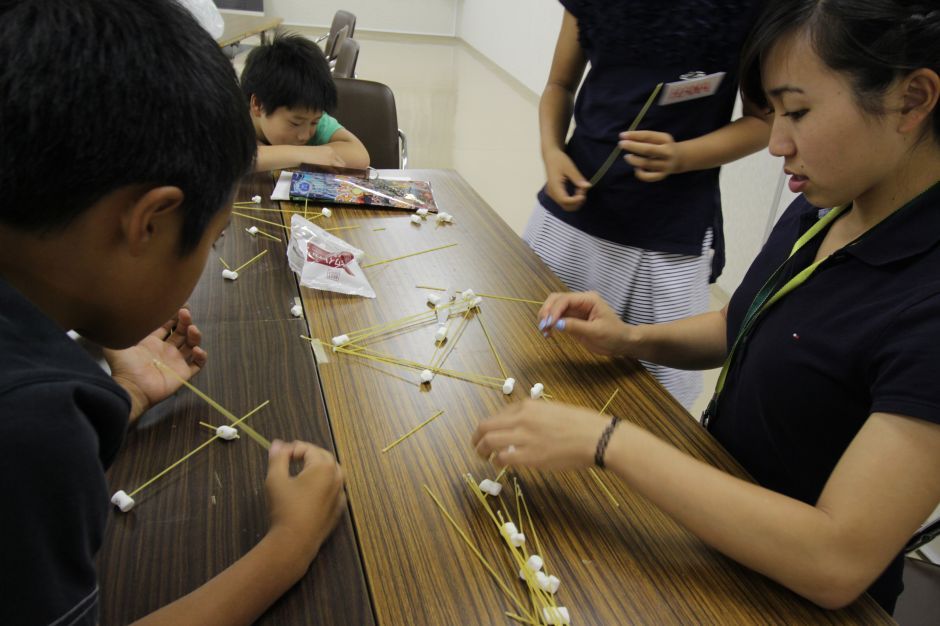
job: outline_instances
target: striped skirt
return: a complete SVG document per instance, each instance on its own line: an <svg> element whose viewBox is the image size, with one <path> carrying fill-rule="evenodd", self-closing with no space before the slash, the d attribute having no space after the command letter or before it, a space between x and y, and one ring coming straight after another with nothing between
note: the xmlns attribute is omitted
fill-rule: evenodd
<svg viewBox="0 0 940 626"><path fill-rule="evenodd" d="M712 231L707 230L700 257L647 250L615 243L589 235L563 222L537 203L535 209L526 227L523 239L571 291L596 291L628 324L652 324L672 321L706 312L709 304L708 280L710 275ZM643 362L648 371L686 408L690 408L702 391L702 373L697 371L678 370Z"/></svg>

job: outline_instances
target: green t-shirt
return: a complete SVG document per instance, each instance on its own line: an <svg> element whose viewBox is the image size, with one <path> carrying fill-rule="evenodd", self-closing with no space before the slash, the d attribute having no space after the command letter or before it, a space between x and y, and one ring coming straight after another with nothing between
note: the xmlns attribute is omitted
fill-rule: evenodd
<svg viewBox="0 0 940 626"><path fill-rule="evenodd" d="M323 112L319 121L315 132L313 136L307 143L307 145L315 146L328 144L334 133L342 127L337 120L325 112Z"/></svg>

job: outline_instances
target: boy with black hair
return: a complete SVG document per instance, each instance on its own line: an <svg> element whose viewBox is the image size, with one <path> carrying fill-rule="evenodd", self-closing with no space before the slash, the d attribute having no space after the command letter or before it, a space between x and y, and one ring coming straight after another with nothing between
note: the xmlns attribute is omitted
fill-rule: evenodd
<svg viewBox="0 0 940 626"><path fill-rule="evenodd" d="M187 379L207 362L199 334L187 309L179 309L199 278L212 244L227 224L234 184L250 169L255 151L253 131L230 63L190 15L171 0L0 0L0 233L0 490L6 501L0 528L5 544L0 580L0 624L97 624L98 587L94 560L104 533L110 497L103 471L118 452L128 422L178 389L179 382L152 366L156 357ZM343 509L342 472L330 454L308 443L273 443L266 486L272 518L269 532L250 552L205 585L142 620L151 623L250 623L303 575ZM113 374L109 377L65 333L71 328L104 347ZM291 477L289 461L303 458L304 470Z"/></svg>
<svg viewBox="0 0 940 626"><path fill-rule="evenodd" d="M362 142L329 114L336 106L337 94L328 63L322 51L314 42L295 34L281 34L269 44L256 48L249 53L241 78L242 91L247 98L258 143L256 169L260 171L294 167L302 163L365 169L369 164L369 155Z"/></svg>

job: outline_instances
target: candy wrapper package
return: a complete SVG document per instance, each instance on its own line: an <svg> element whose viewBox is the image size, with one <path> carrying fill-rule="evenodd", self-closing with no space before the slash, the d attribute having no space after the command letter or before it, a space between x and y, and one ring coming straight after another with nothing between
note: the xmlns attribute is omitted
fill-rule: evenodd
<svg viewBox="0 0 940 626"><path fill-rule="evenodd" d="M365 253L300 216L295 214L291 220L291 231L290 242L287 248L287 256L290 267L300 278L301 285L310 288L366 297L375 298L375 293L357 262Z"/></svg>

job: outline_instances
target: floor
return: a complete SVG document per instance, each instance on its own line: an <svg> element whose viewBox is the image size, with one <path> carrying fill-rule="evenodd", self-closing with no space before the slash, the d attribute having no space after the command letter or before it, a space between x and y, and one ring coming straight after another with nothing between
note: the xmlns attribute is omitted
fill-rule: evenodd
<svg viewBox="0 0 940 626"><path fill-rule="evenodd" d="M454 38L357 32L355 37L360 44L360 54L356 71L358 78L380 81L389 85L395 94L400 126L408 139L409 168L449 168L457 170L514 231L521 234L535 201L535 194L545 182L539 147L538 124L538 96L462 41ZM689 410L693 416L701 415L717 379L717 369L705 373L704 391ZM259 43L256 38L250 38L234 52L233 64L240 73L249 48ZM712 291L712 305L718 309L726 303L727 296L715 287ZM294 31L314 38L325 33L324 29L290 28Z"/></svg>

